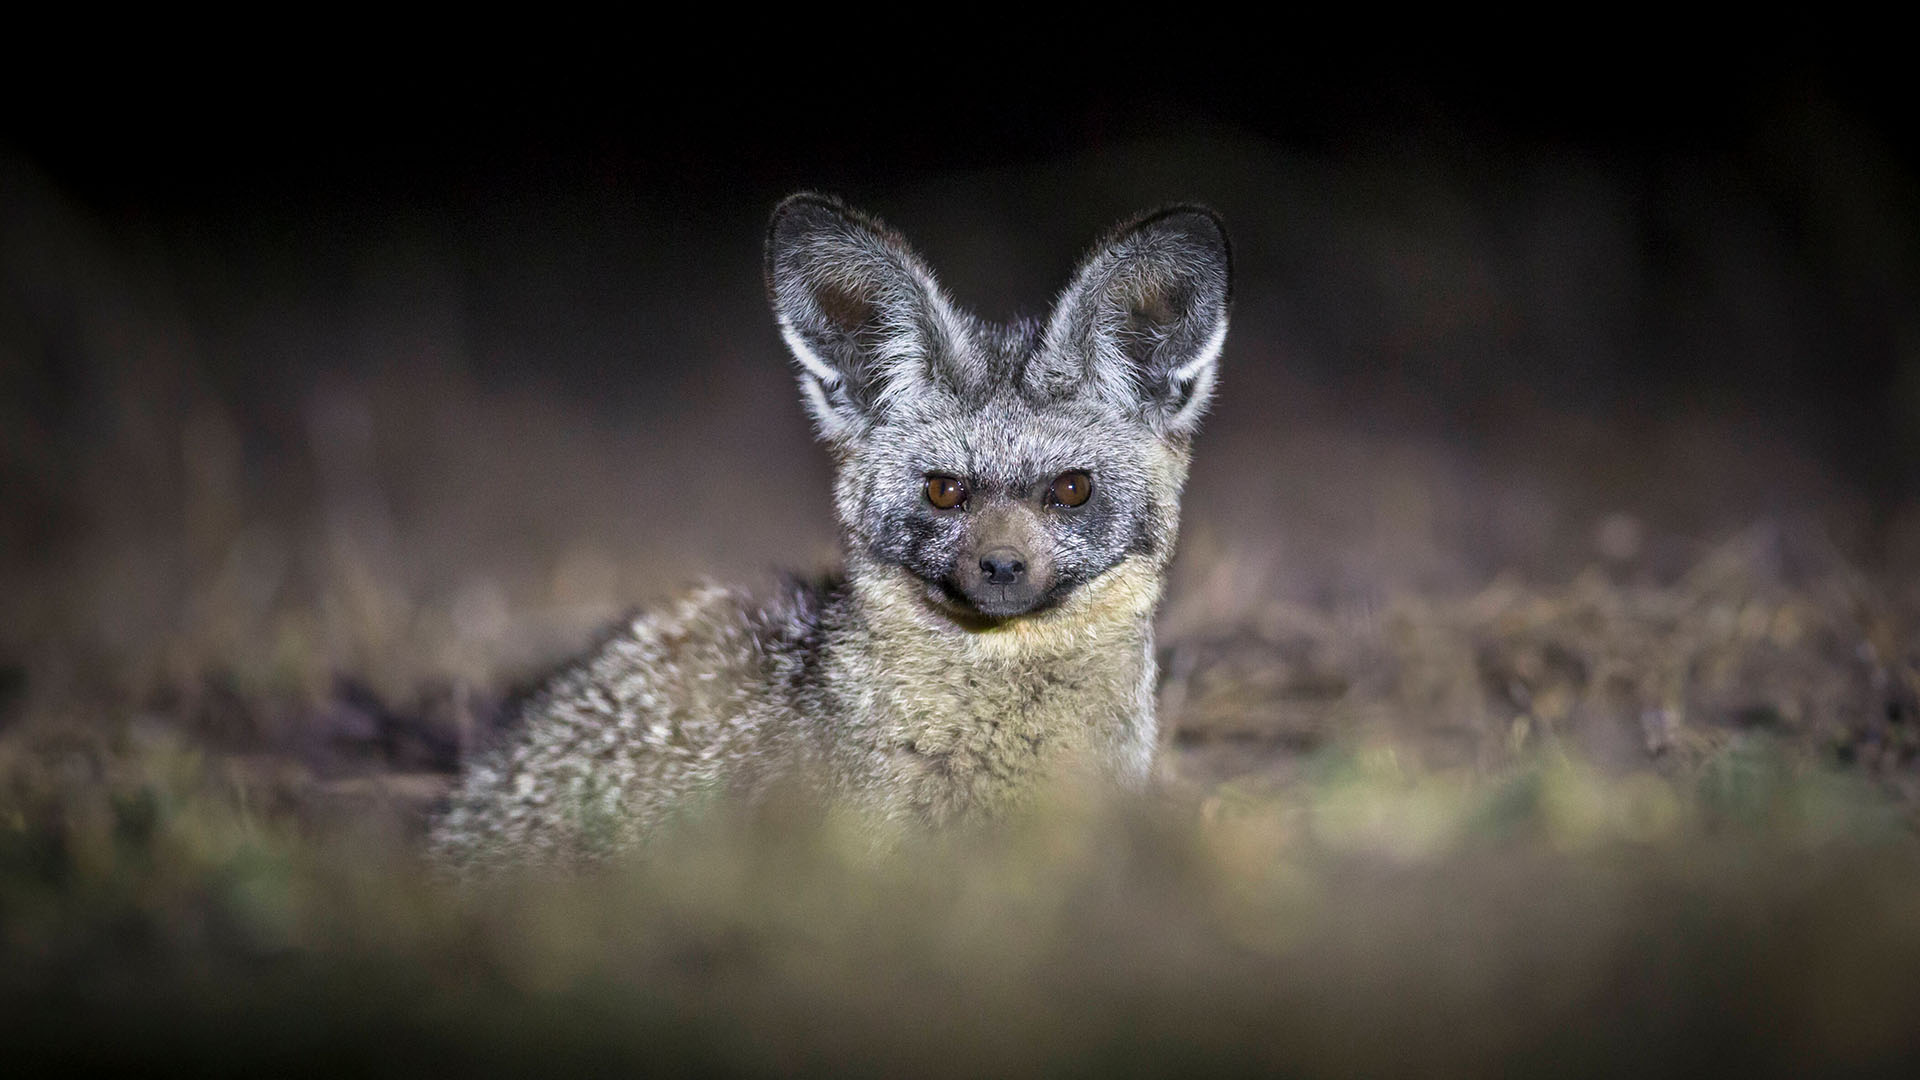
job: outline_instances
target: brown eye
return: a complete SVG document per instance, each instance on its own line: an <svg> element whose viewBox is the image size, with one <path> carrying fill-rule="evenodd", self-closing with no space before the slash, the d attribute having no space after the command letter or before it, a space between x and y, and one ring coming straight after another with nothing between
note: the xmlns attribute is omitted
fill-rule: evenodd
<svg viewBox="0 0 1920 1080"><path fill-rule="evenodd" d="M1067 507L1076 507L1085 503L1091 495L1091 477L1085 472L1076 470L1063 473L1054 480L1049 490L1049 500L1051 504Z"/></svg>
<svg viewBox="0 0 1920 1080"><path fill-rule="evenodd" d="M960 481L953 477L940 475L932 475L927 477L925 492L929 502L938 509L952 509L960 505L966 499L966 489Z"/></svg>

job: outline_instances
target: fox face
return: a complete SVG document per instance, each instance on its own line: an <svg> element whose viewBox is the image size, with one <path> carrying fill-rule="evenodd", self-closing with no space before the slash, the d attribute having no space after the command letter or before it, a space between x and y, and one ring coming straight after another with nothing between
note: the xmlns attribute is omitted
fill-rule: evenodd
<svg viewBox="0 0 1920 1080"><path fill-rule="evenodd" d="M1171 553L1190 441L1212 394L1229 312L1230 260L1225 231L1212 212L1191 205L1162 210L1119 227L1085 257L1045 320L992 325L958 309L903 239L880 222L827 197L803 193L786 199L774 213L767 246L768 285L780 330L797 363L803 398L836 463L835 505L850 556L903 575L929 609L967 628L1038 616L1132 558L1158 568Z"/></svg>

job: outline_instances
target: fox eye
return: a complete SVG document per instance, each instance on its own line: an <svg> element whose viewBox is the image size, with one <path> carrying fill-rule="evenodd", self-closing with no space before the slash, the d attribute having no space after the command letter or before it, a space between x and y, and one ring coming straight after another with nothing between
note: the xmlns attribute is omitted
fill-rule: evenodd
<svg viewBox="0 0 1920 1080"><path fill-rule="evenodd" d="M1090 496L1092 487L1090 476L1085 471L1074 470L1062 474L1053 481L1048 493L1048 502L1053 505L1068 507L1076 507L1085 503Z"/></svg>
<svg viewBox="0 0 1920 1080"><path fill-rule="evenodd" d="M945 510L955 508L965 501L967 492L964 485L954 477L942 475L928 475L925 488L926 498L935 508Z"/></svg>

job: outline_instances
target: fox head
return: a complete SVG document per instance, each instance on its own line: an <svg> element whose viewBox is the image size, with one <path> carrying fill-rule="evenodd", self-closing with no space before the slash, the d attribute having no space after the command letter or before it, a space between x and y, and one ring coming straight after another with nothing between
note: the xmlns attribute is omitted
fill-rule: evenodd
<svg viewBox="0 0 1920 1080"><path fill-rule="evenodd" d="M1157 573L1171 553L1192 436L1211 396L1228 322L1231 256L1223 226L1213 212L1197 206L1171 206L1117 227L1083 259L1046 319L993 325L958 309L906 241L879 221L826 196L806 192L789 197L774 211L767 241L767 284L781 332L796 361L803 398L836 463L835 504L851 562L893 571L932 609L967 627L1041 615L1123 564L1139 561Z"/></svg>

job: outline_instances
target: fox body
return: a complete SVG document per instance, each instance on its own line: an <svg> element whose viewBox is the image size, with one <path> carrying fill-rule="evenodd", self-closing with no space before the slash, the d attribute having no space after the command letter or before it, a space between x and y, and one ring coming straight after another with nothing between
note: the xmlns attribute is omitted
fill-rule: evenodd
<svg viewBox="0 0 1920 1080"><path fill-rule="evenodd" d="M1231 298L1228 245L1218 218L1197 206L1167 208L1116 228L1082 261L1047 320L991 325L959 310L901 236L828 196L799 194L777 207L768 233L766 274L775 317L796 363L803 399L835 464L834 496L845 569L762 602L713 587L636 619L528 698L511 739L469 768L433 835L436 852L455 864L532 861L632 847L663 821L709 797L754 799L798 781L836 805L902 822L938 823L1005 812L1070 776L1133 784L1148 777L1156 744L1152 620L1175 539L1192 435L1212 393Z"/></svg>

